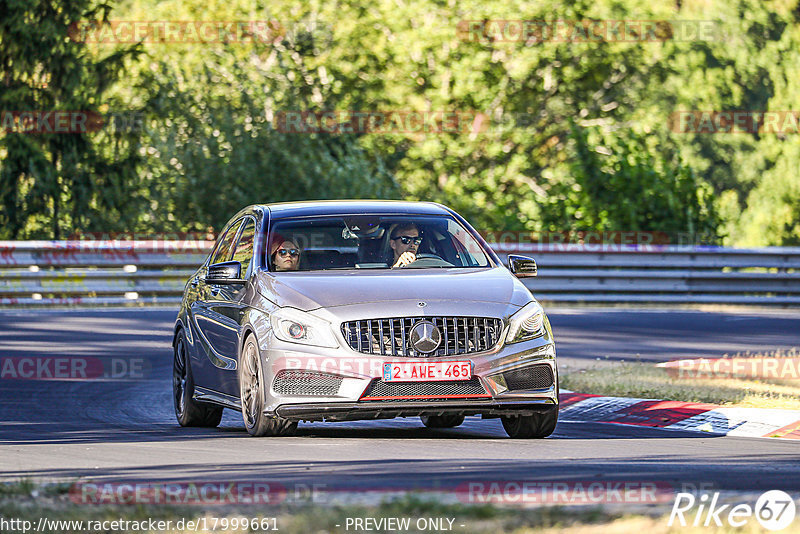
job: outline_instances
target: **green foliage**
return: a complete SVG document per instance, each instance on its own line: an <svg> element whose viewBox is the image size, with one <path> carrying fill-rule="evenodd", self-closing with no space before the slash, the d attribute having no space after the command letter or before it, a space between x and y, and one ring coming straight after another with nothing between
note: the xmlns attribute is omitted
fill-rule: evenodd
<svg viewBox="0 0 800 534"><path fill-rule="evenodd" d="M698 181L690 168L680 163L663 159L650 153L640 138L625 130L609 133L597 128L573 128L568 145L570 154L566 168L575 183L561 182L552 189L542 219L546 229L554 232L568 227L574 230L603 232L624 229L631 231L645 231L655 228L670 235L685 234L714 235L719 224L710 187Z"/></svg>
<svg viewBox="0 0 800 534"><path fill-rule="evenodd" d="M117 106L147 114L146 128L123 135L49 136L0 135L0 227L6 236L58 235L66 230L119 229L146 231L218 227L231 212L248 203L321 198L405 198L446 202L482 229L546 231L578 230L695 233L737 245L796 244L800 241L797 134L693 134L674 130L673 117L678 110L797 110L800 61L800 0L691 0L657 4L642 0L508 1L503 2L406 0L290 2L286 0L129 0L114 7L113 20L277 20L285 32L273 42L145 43L135 48L141 55L109 45L87 45L64 38L69 21L106 18L104 7L88 1L20 0L3 3L0 56L5 82L0 109L98 109ZM498 20L678 20L711 23L711 36L660 41L540 42L504 41L463 31L463 21ZM488 120L457 132L329 135L283 133L273 127L279 112L316 110L480 112Z"/></svg>
<svg viewBox="0 0 800 534"><path fill-rule="evenodd" d="M142 217L143 226L159 230L219 228L237 210L248 204L310 199L357 198L386 198L399 196L398 184L386 169L379 154L368 154L355 137L281 132L274 127L278 112L285 110L333 110L341 98L332 92L325 73L311 66L331 40L329 35L302 11L291 21L281 20L283 38L270 42L147 45L148 60L132 66L138 83L131 96L143 101L150 115L143 137L150 159L143 172L152 209ZM157 6L139 5L130 9L145 9L144 19L276 20L267 10L235 2L211 6L200 16L192 11L198 7L197 3L163 2Z"/></svg>
<svg viewBox="0 0 800 534"><path fill-rule="evenodd" d="M159 64L158 74L148 79L148 86L153 92L151 104L156 119L149 122L148 138L154 158L147 172L154 204L180 216L176 223L186 229L220 228L239 208L249 204L311 199L392 197L397 194L397 186L378 158L369 158L353 137L324 134L302 134L277 132L268 116L275 109L270 97L298 98L304 88L280 83L288 72L263 73L255 61L246 69L239 65L206 64L203 72L195 75L185 89L174 82L175 69L164 63ZM149 222L154 226L165 224L156 212Z"/></svg>
<svg viewBox="0 0 800 534"><path fill-rule="evenodd" d="M30 133L0 133L0 206L0 237L9 238L50 236L57 239L75 229L126 229L141 208L135 200L139 187L136 169L140 161L137 154L138 140L133 136L111 138L101 134L91 138L89 134ZM109 8L106 4L90 0L14 0L0 4L0 75L4 88L0 95L0 111L92 111L115 104L103 96L121 75L124 59L136 54L134 49L122 50L102 56L91 54L84 45L69 38L69 25L81 20L106 20Z"/></svg>
<svg viewBox="0 0 800 534"><path fill-rule="evenodd" d="M749 246L773 245L778 246L800 246L800 180L797 175L800 158L800 141L796 137L785 141L788 146L780 155L772 168L765 172L761 181L752 191L749 196L746 210L738 229L741 233L737 238L737 242Z"/></svg>

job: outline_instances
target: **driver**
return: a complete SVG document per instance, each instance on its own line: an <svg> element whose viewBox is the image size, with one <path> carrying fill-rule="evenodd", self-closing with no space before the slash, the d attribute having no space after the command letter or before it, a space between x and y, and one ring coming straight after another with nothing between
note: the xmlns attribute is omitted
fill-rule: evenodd
<svg viewBox="0 0 800 534"><path fill-rule="evenodd" d="M418 227L413 223L401 223L394 228L390 237L390 246L393 251L393 263L392 268L400 268L416 261L416 255L418 248L422 241Z"/></svg>

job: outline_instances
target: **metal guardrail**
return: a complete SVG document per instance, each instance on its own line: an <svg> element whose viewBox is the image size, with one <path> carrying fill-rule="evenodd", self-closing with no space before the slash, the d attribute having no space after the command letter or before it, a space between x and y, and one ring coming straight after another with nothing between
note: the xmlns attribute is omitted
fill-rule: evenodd
<svg viewBox="0 0 800 534"><path fill-rule="evenodd" d="M611 245L544 245L530 244L507 246L500 244L492 246L504 261L509 252L528 255L536 259L539 267L538 277L524 281L539 299L547 301L572 302L706 303L785 305L800 304L800 248L770 247L755 249L737 249L717 247Z"/></svg>
<svg viewBox="0 0 800 534"><path fill-rule="evenodd" d="M202 240L182 241L0 241L0 306L93 305L175 304L180 302L186 280L205 259L214 243Z"/></svg>
<svg viewBox="0 0 800 534"><path fill-rule="evenodd" d="M525 283L540 300L555 302L718 303L778 305L800 305L800 248L771 247L759 249L642 245L492 244L503 261L510 252L532 256L539 266L538 277L525 279ZM210 251L212 241L0 241L0 306L175 304L179 302L185 282Z"/></svg>

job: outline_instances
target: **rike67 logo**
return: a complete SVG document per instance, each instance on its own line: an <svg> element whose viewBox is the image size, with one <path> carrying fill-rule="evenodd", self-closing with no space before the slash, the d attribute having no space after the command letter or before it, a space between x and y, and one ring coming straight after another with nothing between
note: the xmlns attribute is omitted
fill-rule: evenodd
<svg viewBox="0 0 800 534"><path fill-rule="evenodd" d="M668 526L672 527L675 522L681 526L714 526L721 527L726 523L733 527L744 527L754 517L763 528L772 531L783 530L793 523L796 512L796 505L791 496L780 490L771 490L760 495L753 506L745 503L733 504L720 504L720 493L716 492L711 495L704 493L697 497L691 493L678 493L668 520Z"/></svg>

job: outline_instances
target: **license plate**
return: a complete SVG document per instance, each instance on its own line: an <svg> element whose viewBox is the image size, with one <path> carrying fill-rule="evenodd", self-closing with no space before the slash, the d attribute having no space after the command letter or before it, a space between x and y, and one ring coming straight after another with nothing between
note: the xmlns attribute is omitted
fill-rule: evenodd
<svg viewBox="0 0 800 534"><path fill-rule="evenodd" d="M468 380L472 378L472 366L470 361L448 361L446 362L393 362L384 364L383 373L383 380L387 382L414 382L439 381Z"/></svg>

